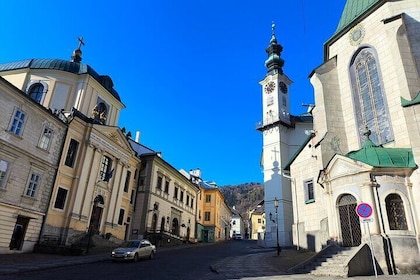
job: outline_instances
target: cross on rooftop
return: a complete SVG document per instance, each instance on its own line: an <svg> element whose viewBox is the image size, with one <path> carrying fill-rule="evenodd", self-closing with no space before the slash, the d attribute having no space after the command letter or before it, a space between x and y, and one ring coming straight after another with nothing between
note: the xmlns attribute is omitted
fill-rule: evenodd
<svg viewBox="0 0 420 280"><path fill-rule="evenodd" d="M79 50L81 46L86 44L84 43L83 39L83 35L82 37L78 37L79 45L78 44L78 48Z"/></svg>

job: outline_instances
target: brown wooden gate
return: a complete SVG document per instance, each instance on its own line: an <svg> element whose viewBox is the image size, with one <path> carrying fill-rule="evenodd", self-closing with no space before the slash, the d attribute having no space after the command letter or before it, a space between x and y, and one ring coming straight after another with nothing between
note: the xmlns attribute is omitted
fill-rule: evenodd
<svg viewBox="0 0 420 280"><path fill-rule="evenodd" d="M342 246L347 247L352 247L357 246L361 244L361 234L360 221L358 216L356 212L357 203L355 197L349 194L344 194L346 195L341 196L339 200L337 205L339 213L342 241Z"/></svg>

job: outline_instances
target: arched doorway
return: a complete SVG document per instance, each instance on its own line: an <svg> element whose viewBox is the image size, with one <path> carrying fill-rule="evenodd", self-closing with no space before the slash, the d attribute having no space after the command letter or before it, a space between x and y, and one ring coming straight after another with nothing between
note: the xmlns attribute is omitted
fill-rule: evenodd
<svg viewBox="0 0 420 280"><path fill-rule="evenodd" d="M179 224L178 219L174 218L172 222L172 233L176 235L179 235Z"/></svg>
<svg viewBox="0 0 420 280"><path fill-rule="evenodd" d="M347 247L352 247L357 246L361 244L361 234L360 221L358 216L356 212L357 202L355 197L349 194L344 194L338 199L337 206L339 214L342 242L342 246Z"/></svg>
<svg viewBox="0 0 420 280"><path fill-rule="evenodd" d="M98 195L99 196L95 197L93 206L92 211L90 223L91 231L96 234L99 233L100 227L100 223L102 215L103 210L104 200L102 196Z"/></svg>

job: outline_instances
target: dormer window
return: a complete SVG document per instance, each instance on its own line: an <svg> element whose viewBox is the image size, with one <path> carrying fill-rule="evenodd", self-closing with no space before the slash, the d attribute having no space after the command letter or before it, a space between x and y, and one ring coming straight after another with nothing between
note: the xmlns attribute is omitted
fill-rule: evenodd
<svg viewBox="0 0 420 280"><path fill-rule="evenodd" d="M38 81L36 82L34 82L29 85L28 88L27 92L30 98L34 100L35 102L40 103L41 103L47 90L48 89L46 84L44 82Z"/></svg>

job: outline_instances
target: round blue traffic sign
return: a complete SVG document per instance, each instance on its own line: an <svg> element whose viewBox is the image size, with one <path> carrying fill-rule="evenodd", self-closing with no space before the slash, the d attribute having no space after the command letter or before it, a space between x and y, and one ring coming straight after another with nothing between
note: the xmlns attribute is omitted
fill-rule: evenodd
<svg viewBox="0 0 420 280"><path fill-rule="evenodd" d="M361 203L357 206L356 211L360 218L369 218L372 214L373 211L371 205L370 205L367 203Z"/></svg>

